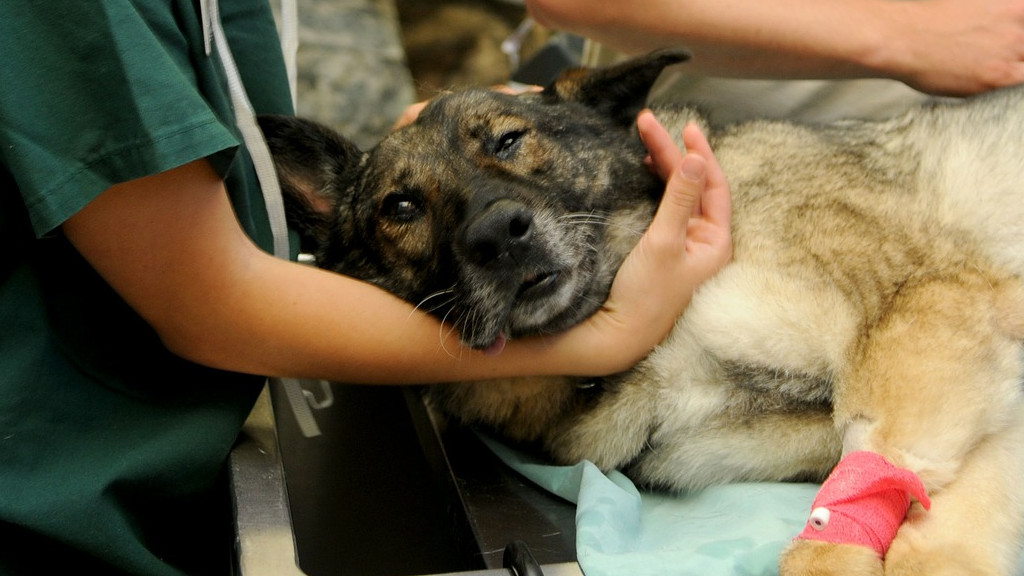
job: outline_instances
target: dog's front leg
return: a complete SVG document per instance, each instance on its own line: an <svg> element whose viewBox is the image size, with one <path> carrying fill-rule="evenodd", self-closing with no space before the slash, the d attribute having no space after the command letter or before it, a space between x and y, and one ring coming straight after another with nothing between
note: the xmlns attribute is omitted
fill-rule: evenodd
<svg viewBox="0 0 1024 576"><path fill-rule="evenodd" d="M1024 493L1020 488L1020 480L1024 475L1024 410L1019 409L1014 424L1001 432L989 436L970 453L954 481L935 493L930 511L913 507L885 558L886 576L985 574L1015 574L1024 514Z"/></svg>
<svg viewBox="0 0 1024 576"><path fill-rule="evenodd" d="M850 366L836 387L835 418L844 434L844 461L850 457L850 466L837 468L838 484L826 482L806 530L783 555L779 569L783 575L882 575L1007 574L1016 557L1023 506L1013 484L1021 472L1021 403L1019 386L1022 369L1020 342L999 331L992 311L1000 309L998 281L978 276L946 277L902 289L880 320L870 327L851 354ZM933 496L935 508L924 510Z"/></svg>

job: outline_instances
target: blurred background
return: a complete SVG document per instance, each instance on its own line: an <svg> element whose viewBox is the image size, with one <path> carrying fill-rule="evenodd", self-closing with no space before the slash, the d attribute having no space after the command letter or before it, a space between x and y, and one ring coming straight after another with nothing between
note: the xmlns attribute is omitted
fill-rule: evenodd
<svg viewBox="0 0 1024 576"><path fill-rule="evenodd" d="M526 11L520 0L298 0L299 19L298 86L298 114L332 126L364 148L371 146L391 128L393 122L409 104L429 98L441 90L469 86L489 86L506 82L515 63L501 47L511 37L521 38L522 49L518 56L525 58L545 42L548 33L535 25L516 32L526 19Z"/></svg>

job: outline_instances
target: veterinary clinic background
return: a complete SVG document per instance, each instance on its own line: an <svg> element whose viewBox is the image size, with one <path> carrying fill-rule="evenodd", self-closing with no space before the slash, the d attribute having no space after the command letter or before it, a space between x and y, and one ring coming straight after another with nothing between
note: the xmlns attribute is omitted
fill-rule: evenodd
<svg viewBox="0 0 1024 576"><path fill-rule="evenodd" d="M498 2L441 2L414 21L409 3L362 0L304 0L273 7L262 1L202 0L6 1L0 4L0 296L0 574L41 574L92 570L109 574L225 574L235 570L237 500L228 459L268 377L303 377L347 383L418 383L532 374L606 375L626 368L657 343L692 295L667 289L680 278L696 286L680 225L690 215L667 207L651 229L674 231L676 240L633 255L606 308L591 321L560 336L512 342L497 358L460 348L457 333L438 346L441 323L377 288L291 261L298 248L281 223L273 173L253 117L258 113L320 115L333 122L361 121L370 107L397 118L414 97L397 26L409 32L437 14L522 13L523 6ZM608 3L527 3L535 19L553 29L564 28L631 52L669 45L683 45L695 54L685 97L712 103L729 91L735 103L721 118L766 114L770 102L783 103L813 119L844 115L867 102L884 116L921 97L889 82L902 96L884 96L881 86L754 84L711 77L774 79L893 78L930 94L964 95L1024 81L1024 2L1005 0L879 2L793 0L769 3L742 0L732 3L656 2L642 10ZM672 175L685 161L714 168L714 157L683 153L648 133L658 171ZM668 181L666 198L704 195L705 171ZM384 98L352 90L367 78L395 78ZM392 119L375 118L365 139L373 141ZM298 570L291 558L254 567L261 569ZM288 65L299 37L298 66ZM729 257L721 251L705 256L713 262Z"/></svg>

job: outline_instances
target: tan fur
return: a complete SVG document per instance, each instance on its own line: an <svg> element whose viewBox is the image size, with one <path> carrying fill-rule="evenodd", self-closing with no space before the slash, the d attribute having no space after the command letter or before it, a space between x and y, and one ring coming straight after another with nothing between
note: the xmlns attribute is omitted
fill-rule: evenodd
<svg viewBox="0 0 1024 576"><path fill-rule="evenodd" d="M557 424L558 420L573 401L575 385L571 379L557 379L537 378L533 379L516 379L494 380L488 382L489 402L478 402L475 387L470 385L453 385L449 387L449 394L434 399L435 407L441 410L442 414L457 409L461 417L471 421L500 423L496 431L507 437L523 439L536 438Z"/></svg>
<svg viewBox="0 0 1024 576"><path fill-rule="evenodd" d="M873 450L920 474L937 503L931 514L916 509L884 564L868 549L799 541L782 557L781 570L784 575L858 575L1009 574L1019 551L1023 511L1013 479L1023 477L1024 445L1009 431L1021 425L1021 275L1024 271L1024 162L1019 154L990 148L994 142L1017 144L1024 133L1024 103L1004 100L991 114L956 108L923 120L916 114L881 125L851 125L826 136L812 128L753 122L713 136L713 145L732 182L735 198L735 262L701 288L673 334L596 406L540 435L561 462L589 458L606 469L628 464L636 478L688 489L722 481L824 477L837 460L840 450ZM721 362L767 367L777 372L780 388L806 377L831 384L828 409L794 411L782 406L750 407L722 385ZM478 398L462 407L496 402L484 383ZM513 437L536 438L531 426L506 428ZM660 112L663 120L676 127L672 112ZM537 388L516 391L529 397Z"/></svg>
<svg viewBox="0 0 1024 576"><path fill-rule="evenodd" d="M780 564L780 573L785 574L801 574L807 576L829 576L839 574L847 576L880 576L884 573L882 560L870 549L854 546L835 546L820 541L802 540L796 542L787 549Z"/></svg>
<svg viewBox="0 0 1024 576"><path fill-rule="evenodd" d="M734 261L700 287L672 333L644 360L626 373L588 380L560 378L461 383L431 389L431 400L445 412L467 423L485 425L512 439L538 443L555 462L592 461L603 469L624 469L639 484L686 491L725 481L823 480L846 451L873 450L918 474L935 505L928 513L915 504L884 560L867 548L799 540L780 561L782 575L1010 574L1019 554L1024 525L1024 86L961 102L928 106L884 123L845 122L826 127L755 121L721 129L708 126L709 138L732 184ZM373 281L416 303L444 291L466 344L484 349L507 334L560 330L596 307L621 261L647 225L662 186L644 170L633 123L636 109L659 70L683 57L665 52L601 72L574 72L543 93L516 98L479 92L449 95L429 106L414 125L388 138L359 165L350 196L338 203L333 231L339 239L326 245L324 266ZM528 215L515 237L500 237L492 258L481 258L464 231L495 215L492 206L513 205L516 216ZM413 197L420 204L416 218L390 219L376 216L389 199ZM691 108L654 107L661 120L675 132L701 115ZM396 247L420 246L434 260L396 257ZM556 270L543 292L525 297L539 274ZM515 244L516 254L501 253L500 243Z"/></svg>

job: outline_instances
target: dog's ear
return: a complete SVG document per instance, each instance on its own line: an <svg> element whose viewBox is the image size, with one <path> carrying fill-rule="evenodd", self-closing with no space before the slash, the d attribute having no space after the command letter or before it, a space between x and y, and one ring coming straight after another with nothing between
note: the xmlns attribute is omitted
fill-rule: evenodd
<svg viewBox="0 0 1024 576"><path fill-rule="evenodd" d="M649 91L665 67L689 60L692 55L683 49L666 49L635 58L605 68L578 68L566 71L543 91L545 96L559 99L578 102L596 109L623 124L632 124L645 104Z"/></svg>
<svg viewBox="0 0 1024 576"><path fill-rule="evenodd" d="M301 250L315 254L326 240L331 220L340 216L336 213L341 207L338 200L345 187L345 175L358 164L362 153L355 145L330 128L309 120L288 116L264 115L258 117L258 121L272 155L280 183L289 227L297 231L301 240Z"/></svg>

